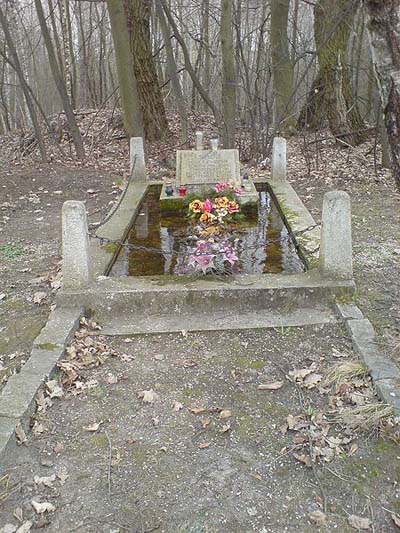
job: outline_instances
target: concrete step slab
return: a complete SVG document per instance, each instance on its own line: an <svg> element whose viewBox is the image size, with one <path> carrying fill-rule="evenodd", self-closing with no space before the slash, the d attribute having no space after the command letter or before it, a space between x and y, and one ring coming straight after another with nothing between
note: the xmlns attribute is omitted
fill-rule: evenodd
<svg viewBox="0 0 400 533"><path fill-rule="evenodd" d="M188 314L182 315L170 314L146 316L124 315L117 315L105 322L101 322L103 326L101 333L105 335L115 335L154 334L187 331L204 331L237 330L275 328L282 328L320 324L328 324L338 322L334 312L330 307L324 306L298 308L293 311L284 314L277 312L261 310L243 313L238 313L230 310L205 314Z"/></svg>

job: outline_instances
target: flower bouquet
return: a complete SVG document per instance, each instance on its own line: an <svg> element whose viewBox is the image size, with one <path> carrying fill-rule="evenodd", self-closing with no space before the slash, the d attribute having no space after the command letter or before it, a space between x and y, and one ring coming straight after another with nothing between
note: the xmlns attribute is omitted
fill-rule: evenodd
<svg viewBox="0 0 400 533"><path fill-rule="evenodd" d="M239 202L235 201L241 190L225 182L220 182L215 185L214 190L208 192L204 199L197 197L189 199L188 210L188 217L193 220L192 233L186 240L190 242L187 249L187 256L181 266L184 274L200 272L204 274L215 273L225 274L232 271L232 268L238 260L236 248L237 240L233 233L234 224L241 218Z"/></svg>

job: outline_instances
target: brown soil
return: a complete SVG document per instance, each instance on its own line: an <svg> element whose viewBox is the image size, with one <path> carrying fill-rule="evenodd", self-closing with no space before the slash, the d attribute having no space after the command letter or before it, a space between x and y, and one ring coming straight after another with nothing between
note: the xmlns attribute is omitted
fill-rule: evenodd
<svg viewBox="0 0 400 533"><path fill-rule="evenodd" d="M285 374L294 367L316 362L322 372L333 360L333 349L353 355L344 331L338 326L259 332L191 334L186 337L170 335L137 338L133 343L112 340L118 350L134 356L129 362L115 357L89 374L99 382L90 392L71 399L55 400L44 421L45 431L40 437L31 435L26 446L21 446L17 464L9 464L6 492L18 485L0 509L0 525L17 522L11 513L21 506L24 519L33 519L36 527L51 531L99 531L238 532L319 531L309 519L309 513L321 507L325 492L329 531L352 531L346 519L350 513L370 518L376 532L396 531L388 510L399 513L398 448L390 439L382 440L371 434L356 440L358 448L354 455L348 453L315 471L302 465L286 452L293 440L279 431L287 415L302 412L297 388L285 380ZM0 351L3 379L27 359L32 341L44 323L56 290L48 285L55 278L60 258L60 218L62 202L68 199L86 200L91 221L101 219L116 195L112 185L119 178L113 172L62 165L44 166L34 165L28 168L1 171L0 272L2 283L0 305ZM351 194L353 207L355 276L358 288L357 303L379 332L381 348L398 362L400 304L398 266L400 247L398 240L399 196L386 173L379 168L375 176L371 141L351 152L327 143L308 146L312 156L311 169L308 173L302 139L293 139L289 148L290 181L318 221L324 192L342 188ZM33 483L33 475L48 476L64 467L70 476L62 486L58 480L51 489ZM57 511L45 516L34 515L30 500L52 501ZM328 399L313 391L305 391L305 403L323 411ZM284 386L276 392L258 391L256 386L266 380L283 379ZM140 390L154 389L160 397L154 405L146 405L136 396ZM224 432L217 408L232 410L231 428ZM198 366L185 369L176 364L176 358L193 358ZM187 409L192 406L205 406L212 411L196 416ZM47 296L40 305L32 303L35 292L45 292ZM83 428L102 420L99 431L92 433ZM118 383L107 384L108 373L118 377ZM174 400L183 403L183 410L173 411ZM166 170L165 161L159 157L159 174ZM63 452L54 453L55 443L63 443ZM203 428L204 418L211 418L210 424Z"/></svg>

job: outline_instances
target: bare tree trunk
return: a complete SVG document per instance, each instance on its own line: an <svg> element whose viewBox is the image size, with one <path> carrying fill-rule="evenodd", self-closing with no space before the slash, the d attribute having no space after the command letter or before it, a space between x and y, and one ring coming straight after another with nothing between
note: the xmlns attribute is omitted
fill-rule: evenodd
<svg viewBox="0 0 400 533"><path fill-rule="evenodd" d="M186 69L193 83L206 104L210 108L218 123L220 120L220 114L218 109L196 75L191 62L188 48L169 9L165 0L159 0L163 8L165 14L173 30L176 40L180 44L183 54Z"/></svg>
<svg viewBox="0 0 400 533"><path fill-rule="evenodd" d="M166 69L167 75L171 82L172 89L175 97L176 104L180 118L181 124L181 140L183 144L186 144L188 140L188 119L183 95L179 79L177 72L177 68L172 47L169 29L161 4L156 0L156 11L164 41L166 57Z"/></svg>
<svg viewBox="0 0 400 533"><path fill-rule="evenodd" d="M299 119L299 126L307 124L315 128L321 127L326 116L328 120L330 129L335 137L342 138L352 145L357 144L365 140L365 135L361 130L365 129L365 125L361 117L355 102L349 74L347 55L347 49L350 33L351 23L357 10L358 0L318 0L314 9L314 22L316 46L318 55L319 69L317 77L314 81Z"/></svg>
<svg viewBox="0 0 400 533"><path fill-rule="evenodd" d="M372 54L382 107L384 111L386 128L391 149L393 175L398 188L400 189L400 53L400 0L363 0L368 16L368 29L370 34Z"/></svg>
<svg viewBox="0 0 400 533"><path fill-rule="evenodd" d="M125 131L129 137L144 137L143 118L142 111L140 105L139 96L132 56L130 44L130 37L127 24L125 11L123 3L119 0L107 0L109 14L114 45L117 67L119 82L119 87L121 98L123 111Z"/></svg>
<svg viewBox="0 0 400 533"><path fill-rule="evenodd" d="M233 0L221 0L221 13L220 27L222 60L222 70L223 74L222 81L222 96L224 125L223 132L223 142L224 148L234 148L235 144L235 126L236 104L236 77L233 39L232 24Z"/></svg>
<svg viewBox="0 0 400 533"><path fill-rule="evenodd" d="M18 54L13 41L6 17L0 5L0 23L3 29L5 39L9 48L12 60L12 66L15 71L22 89L29 112L32 122L41 157L44 162L47 157L39 122L36 112L22 68L19 59Z"/></svg>
<svg viewBox="0 0 400 533"><path fill-rule="evenodd" d="M130 43L142 112L145 132L146 136L149 140L158 140L164 137L168 131L168 127L163 100L157 76L154 60L152 54L149 22L150 24L150 16L149 3L142 0L124 0L125 7L126 21L130 38Z"/></svg>
<svg viewBox="0 0 400 533"><path fill-rule="evenodd" d="M56 57L43 10L41 0L35 0L35 5L40 26L46 48L52 75L54 79L61 101L67 120L70 132L75 148L77 156L80 160L85 158L83 143L82 139L71 104L69 100L63 78L58 66Z"/></svg>
<svg viewBox="0 0 400 533"><path fill-rule="evenodd" d="M288 38L288 16L290 0L271 0L271 29L270 34L273 77L275 97L275 109L274 118L275 128L289 135L294 134L296 121L292 110L293 106L292 102L293 98L293 66L289 55Z"/></svg>

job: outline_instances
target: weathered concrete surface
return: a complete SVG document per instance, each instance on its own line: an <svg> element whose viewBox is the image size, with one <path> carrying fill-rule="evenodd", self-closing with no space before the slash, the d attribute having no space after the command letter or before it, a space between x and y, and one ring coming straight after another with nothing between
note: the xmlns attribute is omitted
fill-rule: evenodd
<svg viewBox="0 0 400 533"><path fill-rule="evenodd" d="M98 320L105 322L119 315L134 318L150 317L156 315L189 317L202 315L206 316L212 313L222 313L226 315L238 315L258 312L261 325L263 321L263 312L276 311L283 313L296 310L300 307L312 307L316 304L328 303L334 294L353 293L355 285L352 281L344 281L339 284L335 281L321 279L316 271L288 276L278 274L265 276L238 276L229 282L200 280L190 281L173 277L169 280L161 277L147 277L101 278L88 292L65 292L57 296L59 303L68 306L79 306L88 311L93 311Z"/></svg>
<svg viewBox="0 0 400 533"><path fill-rule="evenodd" d="M284 219L290 231L294 236L300 252L308 268L312 268L317 267L320 242L320 229L312 216L288 181L276 179L268 182L280 213Z"/></svg>
<svg viewBox="0 0 400 533"><path fill-rule="evenodd" d="M67 201L63 204L62 213L62 251L63 261L62 265L63 277L63 287L66 289L80 289L88 287L92 278L92 270L90 261L88 228L85 203L77 201Z"/></svg>
<svg viewBox="0 0 400 533"><path fill-rule="evenodd" d="M356 305L336 302L335 307L337 311L344 320L355 319L363 319L364 317L361 311Z"/></svg>
<svg viewBox="0 0 400 533"><path fill-rule="evenodd" d="M71 340L75 331L79 326L79 321L83 313L82 309L59 308L51 313L47 324L34 342L34 346L27 362L22 368L20 373L12 375L4 388L0 397L0 470L1 472L3 459L9 451L15 444L14 428L20 422L25 429L29 430L29 419L36 409L35 398L38 391L42 386L55 372L57 363L63 356L67 345Z"/></svg>
<svg viewBox="0 0 400 533"><path fill-rule="evenodd" d="M82 312L79 312L75 309L61 308L57 308L50 313L46 324L34 341L33 346L37 348L49 349L47 345L59 345L63 346L69 343L72 338L75 331L79 325L79 321L82 316Z"/></svg>
<svg viewBox="0 0 400 533"><path fill-rule="evenodd" d="M374 329L371 323L368 319L355 319L351 320L347 320L346 324L356 350L368 368L378 393L382 400L393 407L396 415L400 415L400 371L393 361L383 356L375 342L375 334Z"/></svg>
<svg viewBox="0 0 400 533"><path fill-rule="evenodd" d="M324 276L342 279L352 279L353 275L352 252L351 219L351 214L350 197L345 191L331 191L324 195L322 214L320 256L319 257L321 271Z"/></svg>
<svg viewBox="0 0 400 533"><path fill-rule="evenodd" d="M204 149L203 138L204 137L203 132L195 132L195 149L198 150L202 150Z"/></svg>
<svg viewBox="0 0 400 533"><path fill-rule="evenodd" d="M316 305L310 308L300 307L290 312L275 312L260 310L254 312L238 313L233 310L217 313L213 312L201 315L195 313L179 315L170 314L145 316L134 316L127 314L108 319L102 330L103 335L121 335L166 333L186 331L220 331L262 329L269 328L282 328L304 326L319 324L328 324L338 321L331 308L320 305Z"/></svg>
<svg viewBox="0 0 400 533"><path fill-rule="evenodd" d="M204 150L200 151L192 150L177 150L176 157L176 177L178 184L185 184L216 183L222 181L233 181L236 185L240 185L240 170L239 153L237 149L225 149L221 150Z"/></svg>
<svg viewBox="0 0 400 533"><path fill-rule="evenodd" d="M16 449L17 445L15 435L15 429L17 422L15 419L0 417L0 472L2 472L4 468L3 460L15 454Z"/></svg>
<svg viewBox="0 0 400 533"><path fill-rule="evenodd" d="M286 180L286 139L282 137L275 137L273 141L272 156L271 170L272 180L276 180L278 181L282 180Z"/></svg>
<svg viewBox="0 0 400 533"><path fill-rule="evenodd" d="M145 158L145 154L143 138L139 137L135 137L130 139L130 169L132 173L133 162L135 161L135 165L133 179L135 181L145 181L147 178L146 173ZM134 159L136 155L136 160Z"/></svg>
<svg viewBox="0 0 400 533"><path fill-rule="evenodd" d="M0 417L13 418L19 420L30 417L35 410L35 396L42 383L42 378L37 374L33 374L23 368L20 373L12 375L9 379L0 397Z"/></svg>

